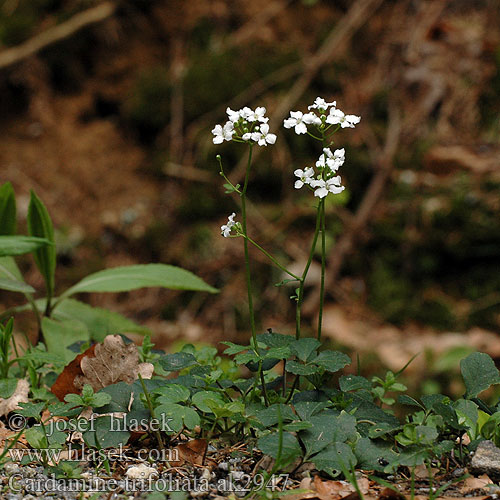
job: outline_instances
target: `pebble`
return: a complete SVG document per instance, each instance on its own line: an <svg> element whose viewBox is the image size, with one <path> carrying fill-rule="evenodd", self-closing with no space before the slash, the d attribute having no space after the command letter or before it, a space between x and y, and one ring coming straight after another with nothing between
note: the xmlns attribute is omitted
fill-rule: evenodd
<svg viewBox="0 0 500 500"><path fill-rule="evenodd" d="M486 473L492 481L500 481L500 450L492 441L486 440L479 444L469 466L469 471L474 475L478 476Z"/></svg>
<svg viewBox="0 0 500 500"><path fill-rule="evenodd" d="M228 471L229 469L229 463L227 462L221 462L218 464L218 468L224 471Z"/></svg>
<svg viewBox="0 0 500 500"><path fill-rule="evenodd" d="M143 464L138 464L140 465L130 467L126 472L126 476L131 479L147 479L154 475L159 475L155 468L150 467Z"/></svg>

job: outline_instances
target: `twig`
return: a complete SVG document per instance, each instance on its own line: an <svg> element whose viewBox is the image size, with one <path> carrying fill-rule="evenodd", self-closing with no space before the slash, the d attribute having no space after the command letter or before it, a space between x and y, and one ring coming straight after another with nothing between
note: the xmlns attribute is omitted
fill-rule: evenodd
<svg viewBox="0 0 500 500"><path fill-rule="evenodd" d="M10 48L0 52L0 69L5 68L21 61L35 54L41 50L55 43L65 39L71 36L82 29L96 23L103 21L112 15L116 9L116 5L111 2L105 2L97 6L75 15L67 21L61 24L52 27L15 47Z"/></svg>

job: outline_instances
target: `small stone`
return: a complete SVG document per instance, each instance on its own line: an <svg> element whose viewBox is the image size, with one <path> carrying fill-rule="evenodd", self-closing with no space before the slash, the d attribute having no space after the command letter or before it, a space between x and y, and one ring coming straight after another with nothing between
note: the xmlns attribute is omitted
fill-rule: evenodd
<svg viewBox="0 0 500 500"><path fill-rule="evenodd" d="M224 471L228 471L229 470L229 466L228 462L221 462L218 464L218 468Z"/></svg>
<svg viewBox="0 0 500 500"><path fill-rule="evenodd" d="M232 478L236 481L241 480L246 475L245 472L241 471L232 471L231 474Z"/></svg>
<svg viewBox="0 0 500 500"><path fill-rule="evenodd" d="M469 470L473 475L478 476L486 473L493 481L500 481L500 449L491 441L487 440L480 443L470 463Z"/></svg>
<svg viewBox="0 0 500 500"><path fill-rule="evenodd" d="M140 465L130 467L126 472L126 477L133 479L147 479L154 475L158 475L157 471L153 468L145 465L146 464L138 464Z"/></svg>
<svg viewBox="0 0 500 500"><path fill-rule="evenodd" d="M453 477L458 478L463 476L466 472L464 468L458 468L454 470L453 469L452 473L451 473Z"/></svg>
<svg viewBox="0 0 500 500"><path fill-rule="evenodd" d="M14 463L8 463L4 465L4 469L7 475L9 475L9 476L19 472L20 470L20 468L18 464Z"/></svg>

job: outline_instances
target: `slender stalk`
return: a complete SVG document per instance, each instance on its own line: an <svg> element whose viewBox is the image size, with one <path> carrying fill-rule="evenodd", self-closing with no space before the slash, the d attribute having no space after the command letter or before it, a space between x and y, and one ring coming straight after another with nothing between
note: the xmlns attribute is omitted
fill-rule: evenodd
<svg viewBox="0 0 500 500"><path fill-rule="evenodd" d="M325 278L326 256L326 245L325 222L325 201L324 199L320 201L321 233L321 270L320 293L320 297L317 335L318 341L321 341L322 326L323 314L324 300L325 290Z"/></svg>
<svg viewBox="0 0 500 500"><path fill-rule="evenodd" d="M301 307L303 302L304 288L305 282L314 254L316 246L320 228L321 216L320 211L321 203L318 207L316 221L316 225L312 243L311 248L308 259L301 278L299 287L297 295L296 318L296 339L300 339L301 310Z"/></svg>
<svg viewBox="0 0 500 500"><path fill-rule="evenodd" d="M252 159L253 145L249 144L249 152L245 176L244 184L240 194L242 211L242 230L244 238L244 247L245 269L247 288L249 313L253 347L257 355L259 354L259 350L256 337L255 313L254 312L252 288L248 244L249 241L247 229L246 196ZM258 375L262 386L262 393L264 398L265 406L269 405L264 375L262 369L262 361L259 361Z"/></svg>
<svg viewBox="0 0 500 500"><path fill-rule="evenodd" d="M150 412L152 419L156 420L154 409L150 396L142 376L139 372L138 376L146 399L146 403ZM164 444L161 435L160 431L155 427L154 433L161 451L164 449Z"/></svg>
<svg viewBox="0 0 500 500"><path fill-rule="evenodd" d="M255 317L254 313L250 266L249 259L247 227L246 202L246 195L248 184L252 157L253 147L254 146L250 145L245 177L244 185L240 195L241 199L242 213L242 229L244 237L244 247L245 269L247 287L249 312L252 338L255 350L258 351L256 336Z"/></svg>
<svg viewBox="0 0 500 500"><path fill-rule="evenodd" d="M248 241L263 253L267 257L280 269L293 278L301 282L301 278L288 270L288 269L281 264L268 252L264 249L251 238L247 236L243 235Z"/></svg>

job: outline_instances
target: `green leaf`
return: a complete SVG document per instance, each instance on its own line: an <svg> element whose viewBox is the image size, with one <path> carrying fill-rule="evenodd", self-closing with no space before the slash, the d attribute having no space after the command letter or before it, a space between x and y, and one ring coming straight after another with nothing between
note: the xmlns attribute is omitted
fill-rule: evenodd
<svg viewBox="0 0 500 500"><path fill-rule="evenodd" d="M318 452L330 444L336 442L344 442L350 439L355 439L356 435L356 421L355 417L343 411L338 415L332 410L327 410L311 417L307 420L312 424L312 428L300 434L300 438L304 444L306 451L308 457Z"/></svg>
<svg viewBox="0 0 500 500"><path fill-rule="evenodd" d="M14 235L16 232L16 203L14 191L10 182L5 182L0 188L0 235Z"/></svg>
<svg viewBox="0 0 500 500"><path fill-rule="evenodd" d="M0 398L7 399L11 397L14 393L17 387L18 381L17 379L9 378L3 378L5 379L0 379Z"/></svg>
<svg viewBox="0 0 500 500"><path fill-rule="evenodd" d="M190 394L190 390L184 386L177 384L168 384L170 385L160 387L153 392L159 395L158 400L159 403L176 403L189 400Z"/></svg>
<svg viewBox="0 0 500 500"><path fill-rule="evenodd" d="M71 351L67 348L74 343L80 341L88 341L90 338L86 325L80 321L76 320L57 321L47 317L43 317L42 322L42 329L48 352L59 356L64 360L66 364L70 362L76 357L77 353Z"/></svg>
<svg viewBox="0 0 500 500"><path fill-rule="evenodd" d="M321 344L317 339L311 338L302 338L290 344L290 348L291 352L295 355L302 361L306 362L311 355Z"/></svg>
<svg viewBox="0 0 500 500"><path fill-rule="evenodd" d="M0 236L0 257L12 256L26 254L34 251L41 252L45 249L40 247L51 247L50 241L42 237L24 236Z"/></svg>
<svg viewBox="0 0 500 500"><path fill-rule="evenodd" d="M301 449L297 438L292 434L288 432L282 432L282 443L280 459L279 463L283 465L291 462L301 455ZM258 446L263 453L270 456L275 459L278 459L280 436L278 431L263 437L258 440Z"/></svg>
<svg viewBox="0 0 500 500"><path fill-rule="evenodd" d="M340 472L352 470L356 464L357 460L351 449L347 444L340 442L336 442L331 444L316 455L311 460L320 471L324 471L332 475L336 475Z"/></svg>
<svg viewBox="0 0 500 500"><path fill-rule="evenodd" d="M132 321L116 312L101 308L94 307L74 299L66 299L57 305L52 314L52 318L62 321L65 320L78 320L86 325L91 339L101 343L107 335L123 333L137 333L144 334L149 333L148 329Z"/></svg>
<svg viewBox="0 0 500 500"><path fill-rule="evenodd" d="M294 404L295 410L299 416L303 421L307 421L314 415L318 413L325 408L327 404L326 402L310 401L301 401Z"/></svg>
<svg viewBox="0 0 500 500"><path fill-rule="evenodd" d="M23 407L15 412L28 418L34 418L38 420L42 411L45 407L45 403L42 402L40 403L21 402L20 405Z"/></svg>
<svg viewBox="0 0 500 500"><path fill-rule="evenodd" d="M198 364L195 357L192 354L184 352L179 352L177 353L164 355L158 360L163 369L167 371L179 371L185 368Z"/></svg>
<svg viewBox="0 0 500 500"><path fill-rule="evenodd" d="M128 291L148 287L161 287L171 289L201 291L212 293L218 293L218 290L206 284L203 280L186 270L174 266L162 264L147 264L143 265L137 265L117 267L97 272L86 277L65 292L63 296L69 296L76 293L87 292L117 292Z"/></svg>
<svg viewBox="0 0 500 500"><path fill-rule="evenodd" d="M202 411L206 413L213 413L213 412L210 406L210 402L213 402L219 405L224 405L224 400L220 394L212 391L199 391L192 396L192 404L198 408Z"/></svg>
<svg viewBox="0 0 500 500"><path fill-rule="evenodd" d="M23 282L23 277L13 257L0 257L0 278L3 278Z"/></svg>
<svg viewBox="0 0 500 500"><path fill-rule="evenodd" d="M0 278L0 289L9 291L14 292L18 292L26 294L29 293L34 293L35 289L29 285L22 281L15 280L4 278Z"/></svg>
<svg viewBox="0 0 500 500"><path fill-rule="evenodd" d="M231 342L227 341L221 342L221 343L228 346L224 351L224 354L228 355L228 356L240 353L241 352L246 351L250 349L250 346L246 346L235 344Z"/></svg>
<svg viewBox="0 0 500 500"><path fill-rule="evenodd" d="M315 374L318 370L317 366L313 364L303 364L293 360L287 362L286 367L286 371L293 374L307 376Z"/></svg>
<svg viewBox="0 0 500 500"><path fill-rule="evenodd" d="M398 403L405 405L412 406L414 406L425 410L425 407L415 399L405 394L403 395L399 395L398 398Z"/></svg>
<svg viewBox="0 0 500 500"><path fill-rule="evenodd" d="M352 391L353 390L366 389L370 390L371 386L370 382L365 377L354 375L345 375L340 378L339 383L340 389L344 392Z"/></svg>
<svg viewBox="0 0 500 500"><path fill-rule="evenodd" d="M257 335L257 341L262 343L268 347L272 348L273 347L286 347L295 342L295 337L291 335L286 335L278 333L272 332L265 332L265 333Z"/></svg>
<svg viewBox="0 0 500 500"><path fill-rule="evenodd" d="M278 424L280 418L278 412L278 406L281 413L281 418L282 422L289 422L295 420L297 420L297 416L294 414L289 405L280 404L274 404L269 407L262 410L257 411L255 415L258 421L268 428Z"/></svg>
<svg viewBox="0 0 500 500"><path fill-rule="evenodd" d="M189 407L173 403L165 403L155 409L155 414L159 420L162 414L165 417L160 419L167 422L173 433L178 433L184 426L191 430L195 427L200 424L200 418L197 412L193 409Z"/></svg>
<svg viewBox="0 0 500 500"><path fill-rule="evenodd" d="M94 420L93 429L83 432L82 435L84 440L87 445L100 449L113 448L117 448L121 445L125 445L130 437L130 433L124 429L125 423L124 425L123 419L112 416L102 416Z"/></svg>
<svg viewBox="0 0 500 500"><path fill-rule="evenodd" d="M54 290L56 259L56 248L54 242L54 231L52 222L48 212L45 206L32 190L27 217L28 231L31 236L47 239L51 244L38 249L34 253L34 260L45 281L47 292L49 296L53 296Z"/></svg>
<svg viewBox="0 0 500 500"><path fill-rule="evenodd" d="M312 361L322 367L327 371L333 373L338 371L342 369L351 363L350 357L343 353L336 351L323 351Z"/></svg>
<svg viewBox="0 0 500 500"><path fill-rule="evenodd" d="M397 460L397 453L392 450L389 443L381 442L376 442L368 438L364 437L357 442L355 448L355 454L358 460L359 468L363 470L373 470L383 472L387 465Z"/></svg>
<svg viewBox="0 0 500 500"><path fill-rule="evenodd" d="M37 449L48 449L48 444L47 439L40 425L37 425L27 429L24 434L26 439L32 448Z"/></svg>
<svg viewBox="0 0 500 500"><path fill-rule="evenodd" d="M464 380L466 388L466 397L469 399L477 397L479 393L487 389L492 385L500 384L500 375L493 360L487 353L475 352L460 362L462 376Z"/></svg>

